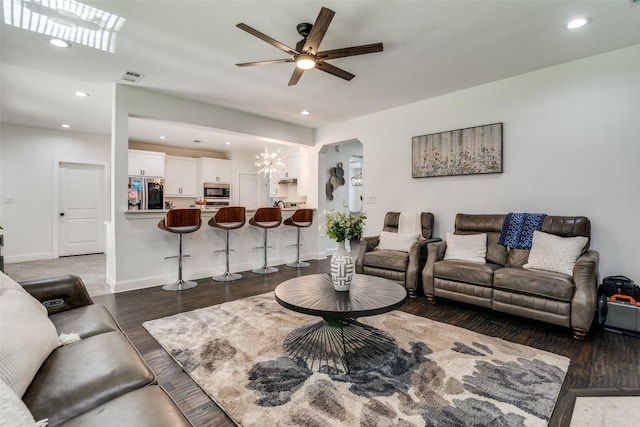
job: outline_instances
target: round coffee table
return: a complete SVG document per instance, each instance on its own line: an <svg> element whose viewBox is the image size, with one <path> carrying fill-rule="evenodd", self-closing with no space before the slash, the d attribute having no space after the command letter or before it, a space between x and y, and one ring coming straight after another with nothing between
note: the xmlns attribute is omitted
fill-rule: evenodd
<svg viewBox="0 0 640 427"><path fill-rule="evenodd" d="M310 369L331 374L367 372L387 363L395 358L397 347L395 340L387 333L371 326L358 322L356 318L386 313L399 307L407 300L407 293L404 287L395 282L381 277L355 274L349 292L340 292L334 290L330 275L326 274L315 274L293 278L278 285L275 290L276 301L282 306L296 312L322 317L322 321L293 330L285 339L283 346L289 357L298 362L305 362Z"/></svg>

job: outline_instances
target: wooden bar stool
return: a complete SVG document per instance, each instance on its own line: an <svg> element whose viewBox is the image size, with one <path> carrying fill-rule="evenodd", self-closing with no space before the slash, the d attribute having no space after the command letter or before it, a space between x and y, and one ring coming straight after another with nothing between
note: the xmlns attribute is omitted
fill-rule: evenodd
<svg viewBox="0 0 640 427"><path fill-rule="evenodd" d="M265 208L258 208L253 216L249 221L249 224L264 229L264 266L260 268L254 269L251 271L258 274L266 274L278 272L278 269L274 267L269 267L267 263L267 252L268 248L267 241L267 237L268 229L278 227L282 222L281 210L280 207L269 207Z"/></svg>
<svg viewBox="0 0 640 427"><path fill-rule="evenodd" d="M226 258L226 271L224 274L212 277L213 280L218 281L234 281L242 278L242 275L238 274L234 274L230 272L230 266L229 262L230 256L229 238L230 230L238 229L244 226L246 221L245 207L221 207L213 217L208 221L208 225L215 228L224 229L226 236L226 244L225 248Z"/></svg>
<svg viewBox="0 0 640 427"><path fill-rule="evenodd" d="M178 291L190 289L198 285L196 281L184 281L182 278L182 262L184 257L190 257L190 255L183 255L183 247L182 240L183 234L196 232L201 226L201 209L172 209L167 212L164 218L158 223L158 227L165 231L178 234L179 246L179 255L166 257L164 259L174 258L178 257L178 280L173 283L164 285L162 289L170 291Z"/></svg>
<svg viewBox="0 0 640 427"><path fill-rule="evenodd" d="M295 262L286 264L287 267L298 268L303 267L307 267L311 264L300 260L300 242L301 228L306 228L312 226L313 216L313 209L297 209L292 216L284 220L285 225L297 227L297 261Z"/></svg>

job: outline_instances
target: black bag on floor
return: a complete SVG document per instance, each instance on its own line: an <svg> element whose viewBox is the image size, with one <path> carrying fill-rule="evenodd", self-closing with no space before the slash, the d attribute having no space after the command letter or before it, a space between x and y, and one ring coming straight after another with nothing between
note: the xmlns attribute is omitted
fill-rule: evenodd
<svg viewBox="0 0 640 427"><path fill-rule="evenodd" d="M631 297L636 302L640 302L640 287L627 277L620 275L610 276L604 278L599 290L600 294L608 298L614 295L622 295Z"/></svg>
<svg viewBox="0 0 640 427"><path fill-rule="evenodd" d="M605 277L598 291L599 295L598 300L598 322L603 326L605 330L640 337L640 287L631 280L625 276L618 275Z"/></svg>

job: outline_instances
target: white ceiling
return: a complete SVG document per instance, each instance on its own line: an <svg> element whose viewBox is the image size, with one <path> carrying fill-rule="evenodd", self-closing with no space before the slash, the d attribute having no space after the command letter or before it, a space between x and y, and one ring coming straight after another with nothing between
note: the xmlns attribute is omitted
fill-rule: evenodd
<svg viewBox="0 0 640 427"><path fill-rule="evenodd" d="M117 37L115 54L75 44L71 49L53 48L44 35L1 24L1 122L55 129L62 123L70 123L73 131L110 134L112 86L126 69L146 74L138 86L315 128L596 54L640 43L640 6L631 6L631 0L573 1L550 0L434 1L219 1L215 0L115 1L85 1L85 3L127 19ZM335 11L335 16L319 49L326 50L378 42L384 43L384 52L329 61L357 76L349 82L317 70L306 71L296 86L287 87L293 63L240 68L235 63L284 58L288 55L234 26L241 21L291 47L300 39L295 26L303 21L313 23L322 5ZM158 135L167 134L167 144L191 144L195 138L203 141L197 148L220 151L250 147L256 141L208 129L137 119L130 122L130 139L159 143ZM582 29L571 31L563 27L574 16L589 16L592 22ZM3 0L6 12L8 3L33 5L46 0ZM85 90L92 95L86 99L73 96L75 90ZM308 117L299 115L303 108L312 111Z"/></svg>

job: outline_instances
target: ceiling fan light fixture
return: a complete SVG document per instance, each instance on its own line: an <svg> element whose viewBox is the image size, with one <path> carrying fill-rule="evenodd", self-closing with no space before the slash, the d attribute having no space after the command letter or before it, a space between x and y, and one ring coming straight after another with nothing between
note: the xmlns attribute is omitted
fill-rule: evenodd
<svg viewBox="0 0 640 427"><path fill-rule="evenodd" d="M316 64L316 60L314 56L306 54L302 54L297 57L295 61L298 68L306 70L314 68Z"/></svg>

